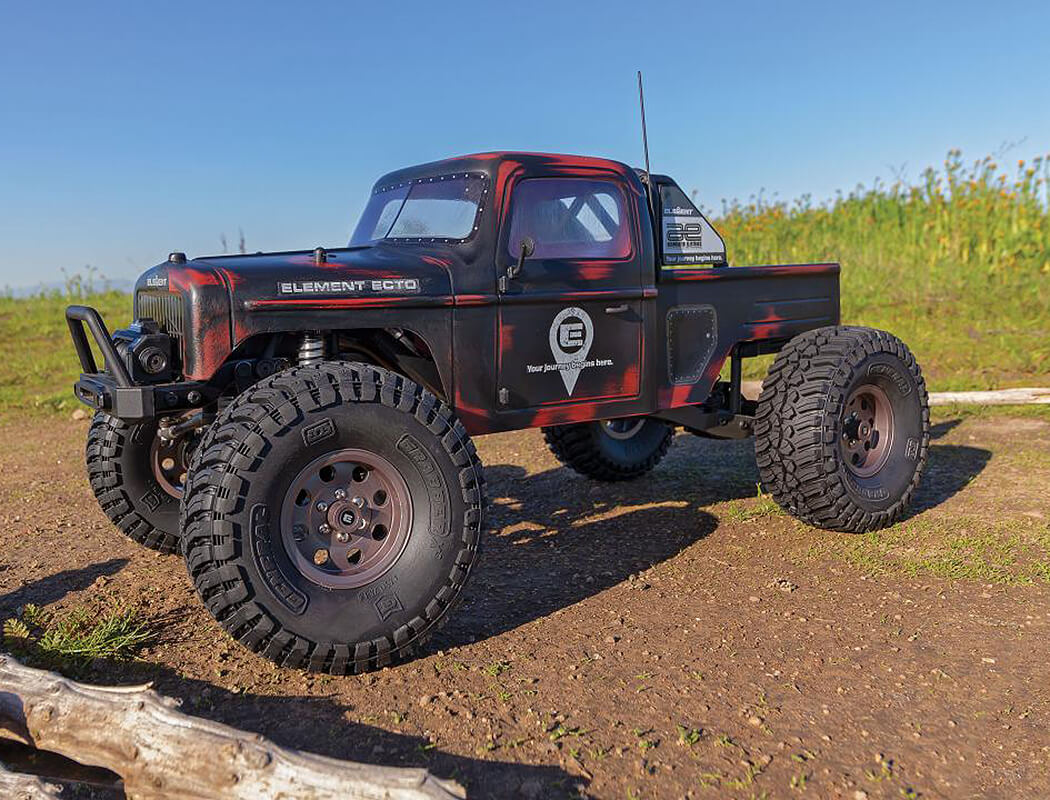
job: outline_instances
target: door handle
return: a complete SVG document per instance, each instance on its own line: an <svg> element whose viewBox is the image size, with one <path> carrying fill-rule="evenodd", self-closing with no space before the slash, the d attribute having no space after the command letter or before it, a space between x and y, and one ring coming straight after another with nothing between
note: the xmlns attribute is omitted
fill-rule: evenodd
<svg viewBox="0 0 1050 800"><path fill-rule="evenodd" d="M628 304L624 303L616 306L606 307L605 309L605 313L610 314L618 314L626 312L629 308Z"/></svg>

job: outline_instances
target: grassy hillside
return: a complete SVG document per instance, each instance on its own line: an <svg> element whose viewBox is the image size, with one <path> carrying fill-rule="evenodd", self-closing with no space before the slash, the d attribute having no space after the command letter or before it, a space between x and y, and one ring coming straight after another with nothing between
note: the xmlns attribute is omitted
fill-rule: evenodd
<svg viewBox="0 0 1050 800"><path fill-rule="evenodd" d="M43 413L71 410L81 405L72 397L72 387L80 371L64 315L65 307L74 302L91 304L101 312L110 328L121 327L129 323L132 311L130 294L107 292L69 298L58 293L30 298L0 298L0 414L16 410Z"/></svg>
<svg viewBox="0 0 1050 800"><path fill-rule="evenodd" d="M876 186L840 196L831 203L814 206L805 198L790 204L729 205L716 223L728 242L731 261L734 265L832 260L842 263L842 304L844 321L881 327L899 334L916 351L933 389L979 389L1050 383L1050 217L1047 212L1047 159L1018 163L1014 177L1009 179L990 158L965 167L958 152L952 152L941 170L926 170L919 185ZM28 299L0 298L0 414L17 408L44 413L76 408L70 389L78 370L63 314L68 298L54 294ZM125 324L131 313L130 297L111 291L82 298L100 309L112 328ZM752 362L749 373L757 377L765 366ZM73 280L70 291L75 294L84 290Z"/></svg>
<svg viewBox="0 0 1050 800"><path fill-rule="evenodd" d="M946 390L998 388L1046 382L1050 369L1050 217L1047 212L1048 161L1018 162L1014 178L1008 178L990 157L965 167L957 150L951 152L940 170L927 169L917 186L896 185L860 189L817 207L804 198L789 204L735 204L726 208L717 224L726 241L733 265L833 260L842 264L842 320L883 328L896 333L913 348L933 388Z"/></svg>

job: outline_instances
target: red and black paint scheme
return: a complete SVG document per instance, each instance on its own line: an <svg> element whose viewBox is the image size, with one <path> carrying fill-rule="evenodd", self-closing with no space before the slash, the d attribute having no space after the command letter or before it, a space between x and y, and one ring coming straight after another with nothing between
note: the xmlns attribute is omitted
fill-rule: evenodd
<svg viewBox="0 0 1050 800"><path fill-rule="evenodd" d="M443 160L394 172L377 181L375 194L452 179L469 182L478 204L472 227L463 237L384 237L336 249L188 258L177 252L142 276L135 286L135 328L110 336L96 311L72 306L66 314L84 370L75 391L87 404L131 421L217 406L261 378L292 364L319 358L363 360L391 368L421 382L452 405L470 434L641 415L657 416L712 435L747 436L752 409L739 393L741 358L776 352L798 332L839 323L838 264L729 267L721 238L670 177L641 173L616 161L580 156L496 152ZM597 232L585 253L564 242L565 220L552 219L551 213ZM92 359L85 324L107 359L103 370ZM545 214L514 215L532 197ZM727 360L731 365L729 381L718 381Z"/></svg>

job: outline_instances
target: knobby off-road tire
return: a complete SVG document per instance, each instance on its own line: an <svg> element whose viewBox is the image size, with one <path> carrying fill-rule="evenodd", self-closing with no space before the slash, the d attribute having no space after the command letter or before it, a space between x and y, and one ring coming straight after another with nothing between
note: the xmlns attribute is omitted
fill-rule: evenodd
<svg viewBox="0 0 1050 800"><path fill-rule="evenodd" d="M584 476L601 481L621 481L635 478L653 469L667 453L674 435L674 426L659 420L643 417L636 417L549 427L542 428L546 443L558 460Z"/></svg>
<svg viewBox="0 0 1050 800"><path fill-rule="evenodd" d="M233 638L278 664L335 674L361 673L409 658L447 616L462 591L478 552L482 519L483 483L481 464L466 431L447 406L427 390L398 374L361 363L328 363L285 370L247 389L220 414L194 455L183 505L184 552L189 573L205 606Z"/></svg>
<svg viewBox="0 0 1050 800"><path fill-rule="evenodd" d="M812 526L848 532L865 532L890 525L903 516L926 464L929 435L928 393L919 367L909 349L892 334L868 328L839 326L817 329L797 336L778 354L764 383L755 424L755 448L762 484L785 510Z"/></svg>
<svg viewBox="0 0 1050 800"><path fill-rule="evenodd" d="M91 487L104 513L123 533L136 542L161 553L176 552L179 542L179 500L164 490L155 478L151 464L152 448L157 430L155 422L134 425L100 412L95 414L89 429L86 450L86 462Z"/></svg>

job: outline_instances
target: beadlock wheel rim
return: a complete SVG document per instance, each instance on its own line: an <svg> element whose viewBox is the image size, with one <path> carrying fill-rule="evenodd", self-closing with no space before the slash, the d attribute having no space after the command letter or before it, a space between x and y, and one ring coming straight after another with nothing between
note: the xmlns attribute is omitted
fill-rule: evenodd
<svg viewBox="0 0 1050 800"><path fill-rule="evenodd" d="M281 534L286 551L295 566L304 577L321 586L334 589L356 588L372 582L388 571L402 554L409 538L413 509L408 487L400 473L389 461L375 453L359 449L343 449L319 457L303 468L289 486L282 503Z"/></svg>
<svg viewBox="0 0 1050 800"><path fill-rule="evenodd" d="M892 448L894 432L894 418L892 405L883 389L874 384L865 384L855 389L848 397L843 410L839 443L843 461L851 473L860 478L872 477L880 471L886 463Z"/></svg>
<svg viewBox="0 0 1050 800"><path fill-rule="evenodd" d="M606 420L602 422L604 432L612 438L619 440L626 440L631 438L639 432L645 423L645 417L639 417L635 418L621 418Z"/></svg>
<svg viewBox="0 0 1050 800"><path fill-rule="evenodd" d="M150 451L150 463L154 478L167 494L177 499L182 499L192 448L191 435L185 435L172 440L167 440L155 435Z"/></svg>

